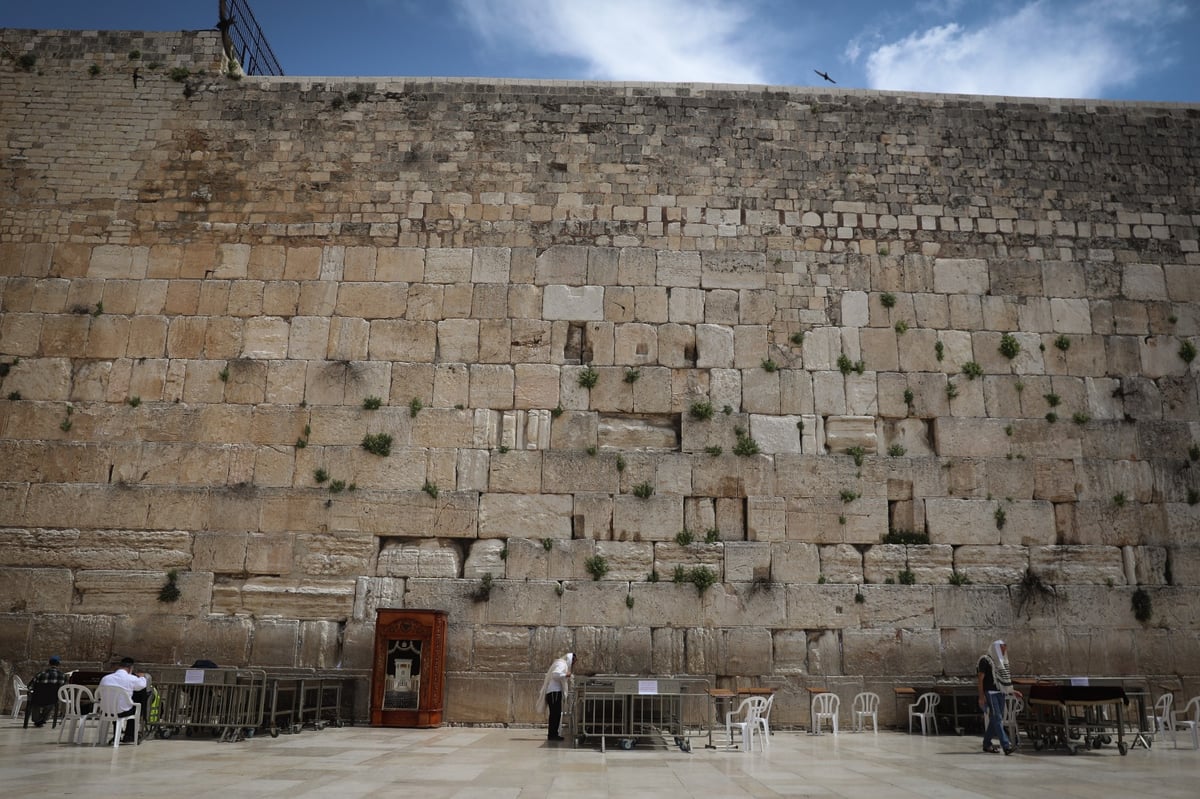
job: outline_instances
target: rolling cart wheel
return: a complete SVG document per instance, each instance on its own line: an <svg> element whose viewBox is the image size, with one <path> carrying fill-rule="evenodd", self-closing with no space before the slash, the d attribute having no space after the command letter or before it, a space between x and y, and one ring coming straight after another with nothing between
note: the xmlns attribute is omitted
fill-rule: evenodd
<svg viewBox="0 0 1200 799"><path fill-rule="evenodd" d="M269 732L272 738L276 738L279 736L280 732L279 728L275 727L271 727Z"/></svg>
<svg viewBox="0 0 1200 799"><path fill-rule="evenodd" d="M631 739L623 739L619 742L622 749L627 751L632 749L634 745L634 741Z"/></svg>
<svg viewBox="0 0 1200 799"><path fill-rule="evenodd" d="M1128 747L1123 741L1118 743L1118 750L1121 756L1125 756L1128 751Z"/></svg>

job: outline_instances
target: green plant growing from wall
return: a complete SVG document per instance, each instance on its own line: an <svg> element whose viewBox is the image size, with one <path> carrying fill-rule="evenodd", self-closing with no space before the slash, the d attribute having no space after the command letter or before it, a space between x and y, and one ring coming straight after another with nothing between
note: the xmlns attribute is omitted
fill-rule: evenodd
<svg viewBox="0 0 1200 799"><path fill-rule="evenodd" d="M544 550L548 552L552 550L553 546L553 538L542 538L541 542Z"/></svg>
<svg viewBox="0 0 1200 799"><path fill-rule="evenodd" d="M16 62L19 69L26 72L30 72L37 63L37 56L32 53L24 53L17 57Z"/></svg>
<svg viewBox="0 0 1200 799"><path fill-rule="evenodd" d="M962 373L968 377L968 379L973 380L983 375L983 370L980 364L974 361L968 361L962 365Z"/></svg>
<svg viewBox="0 0 1200 799"><path fill-rule="evenodd" d="M626 369L624 376L624 382L631 384L635 383L641 378L640 369L631 367Z"/></svg>
<svg viewBox="0 0 1200 799"><path fill-rule="evenodd" d="M1152 616L1152 600L1150 594L1140 587L1133 592L1131 599L1131 608L1135 618L1140 622L1146 622L1150 620Z"/></svg>
<svg viewBox="0 0 1200 799"><path fill-rule="evenodd" d="M317 484L321 484L325 482L329 479L329 473L323 468L316 468L313 474L314 480Z"/></svg>
<svg viewBox="0 0 1200 799"><path fill-rule="evenodd" d="M1061 402L1061 397L1055 393L1051 392L1043 395L1049 407L1053 408L1059 406Z"/></svg>
<svg viewBox="0 0 1200 799"><path fill-rule="evenodd" d="M903 400L910 413L913 408L915 400L915 393L910 389L906 388L903 393Z"/></svg>
<svg viewBox="0 0 1200 799"><path fill-rule="evenodd" d="M861 446L856 445L847 449L847 454L851 456L856 466L860 468L863 464L865 455L865 449Z"/></svg>
<svg viewBox="0 0 1200 799"><path fill-rule="evenodd" d="M598 371L589 366L579 372L577 382L579 386L589 390L593 388L597 385L599 377Z"/></svg>
<svg viewBox="0 0 1200 799"><path fill-rule="evenodd" d="M709 455L713 457L720 456L723 452L723 447L716 445L713 445L705 447L705 452Z"/></svg>
<svg viewBox="0 0 1200 799"><path fill-rule="evenodd" d="M763 370L769 373L773 373L777 371L779 367L775 361L769 358L766 358L760 363Z"/></svg>
<svg viewBox="0 0 1200 799"><path fill-rule="evenodd" d="M714 409L711 403L705 400L692 402L689 408L689 413L692 418L696 420L702 421L711 419L714 414Z"/></svg>
<svg viewBox="0 0 1200 799"><path fill-rule="evenodd" d="M386 457L390 455L393 439L391 435L384 433L379 433L375 434L367 434L362 441L361 445L363 449L372 454L382 457Z"/></svg>
<svg viewBox="0 0 1200 799"><path fill-rule="evenodd" d="M998 506L994 512L995 525L997 529L1003 529L1006 523L1006 513L1004 509Z"/></svg>
<svg viewBox="0 0 1200 799"><path fill-rule="evenodd" d="M908 323L903 320L898 320L894 325L895 332L899 335L904 335L908 331L909 327Z"/></svg>
<svg viewBox="0 0 1200 799"><path fill-rule="evenodd" d="M623 455L618 454L616 457L615 462L616 467L619 473L623 473L626 468L627 464L626 460Z"/></svg>
<svg viewBox="0 0 1200 799"><path fill-rule="evenodd" d="M1047 422L1052 424L1057 422L1058 417L1057 412L1051 411L1045 414L1045 418Z"/></svg>
<svg viewBox="0 0 1200 799"><path fill-rule="evenodd" d="M896 297L893 293L885 292L880 295L880 301L883 307L890 309L896 305Z"/></svg>
<svg viewBox="0 0 1200 799"><path fill-rule="evenodd" d="M311 434L311 425L305 425L302 436L296 440L296 448L303 449L307 447Z"/></svg>
<svg viewBox="0 0 1200 799"><path fill-rule="evenodd" d="M694 541L694 534L685 527L683 530L676 534L675 539L676 544L680 546L690 546Z"/></svg>
<svg viewBox="0 0 1200 799"><path fill-rule="evenodd" d="M959 586L971 584L971 579L967 576L954 569L948 579L949 584Z"/></svg>
<svg viewBox="0 0 1200 799"><path fill-rule="evenodd" d="M552 418L556 419L562 416L564 412L564 409L560 403L554 408L550 411Z"/></svg>
<svg viewBox="0 0 1200 799"><path fill-rule="evenodd" d="M840 498L843 503L848 504L859 498L861 495L853 490L847 489L842 489L840 492Z"/></svg>
<svg viewBox="0 0 1200 799"><path fill-rule="evenodd" d="M897 578L899 584L904 585L914 585L916 581L915 575L911 570L906 568L898 573Z"/></svg>
<svg viewBox="0 0 1200 799"><path fill-rule="evenodd" d="M852 370L853 372L854 365L850 358L842 352L837 359L837 366L843 375L848 375Z"/></svg>
<svg viewBox="0 0 1200 799"><path fill-rule="evenodd" d="M422 409L423 409L424 405L421 399L417 397L413 397L410 401L409 405L410 415L411 418L415 418Z"/></svg>
<svg viewBox="0 0 1200 799"><path fill-rule="evenodd" d="M889 447L888 452L889 456L894 457L903 457L906 453L906 449L902 444L893 444Z"/></svg>
<svg viewBox="0 0 1200 799"><path fill-rule="evenodd" d="M135 396L128 397L126 401L129 406L135 408L140 406L141 402L141 397L135 395Z"/></svg>
<svg viewBox="0 0 1200 799"><path fill-rule="evenodd" d="M930 543L928 534L922 532L918 532L903 530L890 530L883 538L883 544L906 545L926 545Z"/></svg>
<svg viewBox="0 0 1200 799"><path fill-rule="evenodd" d="M805 334L801 331L797 331L792 333L789 339L792 344L796 346L802 346L804 341Z"/></svg>
<svg viewBox="0 0 1200 799"><path fill-rule="evenodd" d="M88 74L94 77L100 74L101 70L100 66L96 64L89 65Z"/></svg>
<svg viewBox="0 0 1200 799"><path fill-rule="evenodd" d="M689 570L688 577L689 581L695 585L699 594L702 595L713 585L717 582L717 574L704 565L699 565Z"/></svg>
<svg viewBox="0 0 1200 799"><path fill-rule="evenodd" d="M1071 340L1065 335L1059 335L1054 342L1055 347L1061 351L1066 352L1071 347Z"/></svg>
<svg viewBox="0 0 1200 799"><path fill-rule="evenodd" d="M487 571L480 579L472 593L471 597L476 603L487 602L494 587L494 579L491 573Z"/></svg>
<svg viewBox="0 0 1200 799"><path fill-rule="evenodd" d="M1197 354L1197 347L1190 341L1185 340L1181 345L1178 354L1179 356L1185 363L1190 364L1195 358Z"/></svg>
<svg viewBox="0 0 1200 799"><path fill-rule="evenodd" d="M601 579L609 572L609 566L605 557L601 555L597 554L587 558L585 562L585 569L595 582Z"/></svg>
<svg viewBox="0 0 1200 799"><path fill-rule="evenodd" d="M224 383L228 382L230 375L230 371L228 366L225 366L218 374L219 379Z"/></svg>
<svg viewBox="0 0 1200 799"><path fill-rule="evenodd" d="M937 340L934 345L935 353L936 360L940 362L944 360L944 344L941 340Z"/></svg>
<svg viewBox="0 0 1200 799"><path fill-rule="evenodd" d="M8 401L20 401L22 397L19 391L11 391L7 396Z"/></svg>
<svg viewBox="0 0 1200 799"><path fill-rule="evenodd" d="M184 82L189 78L191 74L189 69L185 67L175 67L170 70L168 74L169 79L174 82Z"/></svg>
<svg viewBox="0 0 1200 799"><path fill-rule="evenodd" d="M1117 492L1112 498L1112 502L1116 507L1121 508L1125 506L1127 502L1127 498L1124 492Z"/></svg>
<svg viewBox="0 0 1200 799"><path fill-rule="evenodd" d="M593 457L597 455L598 449L596 445L589 445L586 449L587 454Z"/></svg>
<svg viewBox="0 0 1200 799"><path fill-rule="evenodd" d="M999 347L1000 353L1010 360L1016 357L1020 350L1020 345L1017 339L1010 334L1006 333L1001 336Z"/></svg>
<svg viewBox="0 0 1200 799"><path fill-rule="evenodd" d="M735 435L737 440L733 450L734 454L743 457L747 457L759 454L760 450L759 446L756 441L748 436L743 428L739 427L735 429Z"/></svg>
<svg viewBox="0 0 1200 799"><path fill-rule="evenodd" d="M363 399L362 406L364 410L378 410L382 405L382 398L375 396L369 396Z"/></svg>
<svg viewBox="0 0 1200 799"><path fill-rule="evenodd" d="M730 416L733 412L733 408L730 404L725 404L722 409L722 413L727 416Z"/></svg>
<svg viewBox="0 0 1200 799"><path fill-rule="evenodd" d="M707 530L705 536L705 544L714 544L720 542L721 538L720 532L718 528L714 527Z"/></svg>
<svg viewBox="0 0 1200 799"><path fill-rule="evenodd" d="M1090 415L1084 412L1076 412L1071 416L1074 423L1078 425L1086 425L1091 419Z"/></svg>
<svg viewBox="0 0 1200 799"><path fill-rule="evenodd" d="M340 493L346 489L346 485L345 480L333 480L330 482L329 489L330 492L336 494Z"/></svg>
<svg viewBox="0 0 1200 799"><path fill-rule="evenodd" d="M176 570L170 570L167 574L166 582L160 589L158 596L158 601L165 603L173 603L179 600L181 596L181 592L177 584L178 574Z"/></svg>
<svg viewBox="0 0 1200 799"><path fill-rule="evenodd" d="M438 498L439 492L438 485L429 481L425 481L422 490L429 496L434 499Z"/></svg>
<svg viewBox="0 0 1200 799"><path fill-rule="evenodd" d="M948 380L946 387L946 394L948 399L952 400L956 398L959 394L957 386L952 382Z"/></svg>
<svg viewBox="0 0 1200 799"><path fill-rule="evenodd" d="M627 593L626 600L625 600L627 608L631 609L634 607L635 601L634 597L631 593Z"/></svg>
<svg viewBox="0 0 1200 799"><path fill-rule="evenodd" d="M653 495L655 490L653 485L650 482L646 481L633 486L632 492L636 498L646 499Z"/></svg>

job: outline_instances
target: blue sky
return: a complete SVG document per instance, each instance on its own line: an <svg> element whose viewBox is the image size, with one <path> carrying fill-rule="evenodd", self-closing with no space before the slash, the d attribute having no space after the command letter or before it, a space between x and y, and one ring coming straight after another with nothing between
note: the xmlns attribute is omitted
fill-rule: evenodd
<svg viewBox="0 0 1200 799"><path fill-rule="evenodd" d="M287 74L322 76L456 76L688 82L761 83L790 86L826 85L812 70L826 71L841 87L982 94L1200 102L1200 0L506 0L251 0L250 5ZM0 11L0 27L36 28L176 30L213 27L218 0L43 0L5 3Z"/></svg>

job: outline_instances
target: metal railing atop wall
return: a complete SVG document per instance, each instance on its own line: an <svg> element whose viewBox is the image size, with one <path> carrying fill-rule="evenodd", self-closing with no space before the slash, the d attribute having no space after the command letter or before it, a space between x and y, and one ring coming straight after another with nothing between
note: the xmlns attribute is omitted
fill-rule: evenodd
<svg viewBox="0 0 1200 799"><path fill-rule="evenodd" d="M246 75L267 75L282 76L284 72L255 18L247 0L219 0L219 21L217 27L221 31L226 52L235 57Z"/></svg>

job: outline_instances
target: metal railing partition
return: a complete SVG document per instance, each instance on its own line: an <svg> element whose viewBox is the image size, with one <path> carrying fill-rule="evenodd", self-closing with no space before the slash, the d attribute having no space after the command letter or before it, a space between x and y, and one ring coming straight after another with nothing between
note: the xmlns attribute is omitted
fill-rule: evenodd
<svg viewBox="0 0 1200 799"><path fill-rule="evenodd" d="M282 76L284 72L254 16L247 0L219 0L219 21L216 28L221 32L226 53L237 61L246 75L269 75Z"/></svg>

